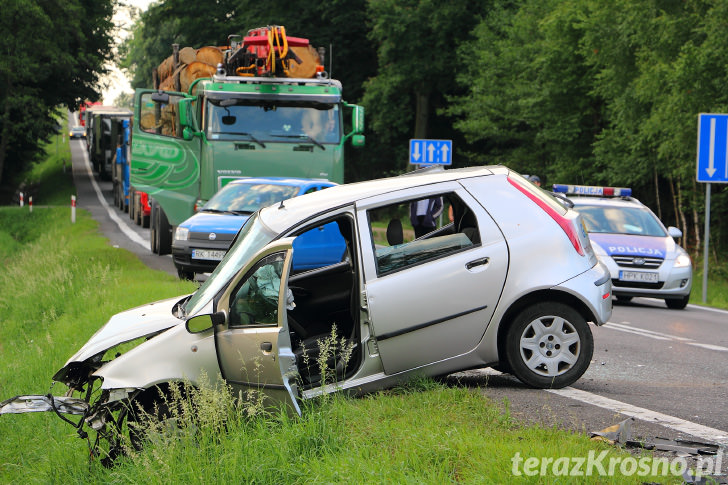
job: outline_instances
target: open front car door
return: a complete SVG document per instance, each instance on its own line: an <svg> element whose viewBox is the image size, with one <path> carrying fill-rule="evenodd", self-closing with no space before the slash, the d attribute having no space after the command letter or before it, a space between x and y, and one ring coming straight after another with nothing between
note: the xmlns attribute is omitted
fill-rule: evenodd
<svg viewBox="0 0 728 485"><path fill-rule="evenodd" d="M215 341L220 370L224 378L236 394L246 400L256 402L261 396L261 392L265 395L264 406L286 403L300 415L300 409L296 400L298 392L296 381L298 375L287 322L287 309L294 305L287 283L291 263L293 238L286 238L270 244L259 253L252 263L247 266L223 293L218 303L218 309L228 313L224 323L215 325Z"/></svg>

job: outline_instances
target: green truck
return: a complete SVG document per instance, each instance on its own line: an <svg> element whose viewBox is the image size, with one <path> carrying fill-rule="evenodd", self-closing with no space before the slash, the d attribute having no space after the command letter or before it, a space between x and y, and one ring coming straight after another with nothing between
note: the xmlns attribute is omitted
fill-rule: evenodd
<svg viewBox="0 0 728 485"><path fill-rule="evenodd" d="M231 179L255 176L273 176L318 178L340 183L344 181L344 145L350 141L355 146L364 146L364 108L343 101L341 83L329 77L323 69L322 49L314 50L306 39L286 37L284 27L271 26L249 31L245 37L229 36L229 46L194 49L173 47L173 55L155 70L155 89L136 90L131 155L131 184L134 191L148 194L151 201L150 246L155 254L170 254L174 227L184 221Z"/></svg>

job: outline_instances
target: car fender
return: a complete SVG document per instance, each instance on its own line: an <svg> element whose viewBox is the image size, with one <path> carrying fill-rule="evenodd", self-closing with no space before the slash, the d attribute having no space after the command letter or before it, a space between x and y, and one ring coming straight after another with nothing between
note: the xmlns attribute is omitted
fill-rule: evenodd
<svg viewBox="0 0 728 485"><path fill-rule="evenodd" d="M103 378L101 389L147 389L157 384L176 381L184 381L196 386L204 374L214 386L220 374L212 330L196 334L189 333L183 325L178 325L141 344L99 368L93 375Z"/></svg>

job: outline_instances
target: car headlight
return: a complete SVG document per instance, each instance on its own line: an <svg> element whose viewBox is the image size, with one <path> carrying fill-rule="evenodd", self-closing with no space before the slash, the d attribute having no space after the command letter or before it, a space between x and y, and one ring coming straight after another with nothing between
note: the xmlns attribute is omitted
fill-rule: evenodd
<svg viewBox="0 0 728 485"><path fill-rule="evenodd" d="M678 255L675 260L674 267L678 268L690 266L692 264L690 256L684 251L683 251L678 254Z"/></svg>
<svg viewBox="0 0 728 485"><path fill-rule="evenodd" d="M175 231L174 238L175 240L180 241L185 241L189 239L189 229L185 227L178 226Z"/></svg>

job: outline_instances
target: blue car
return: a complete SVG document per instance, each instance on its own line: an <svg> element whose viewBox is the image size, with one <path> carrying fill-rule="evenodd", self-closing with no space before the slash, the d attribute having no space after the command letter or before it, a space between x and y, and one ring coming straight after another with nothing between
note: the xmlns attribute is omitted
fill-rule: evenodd
<svg viewBox="0 0 728 485"><path fill-rule="evenodd" d="M179 276L183 279L194 279L195 273L211 273L225 255L238 232L251 215L261 208L275 204L290 198L318 191L338 184L323 180L274 177L236 179L228 183L209 200L197 213L186 220L175 229L172 245L172 257ZM292 271L299 272L340 262L345 256L346 244L336 223L329 223L298 236L293 245L294 249Z"/></svg>

